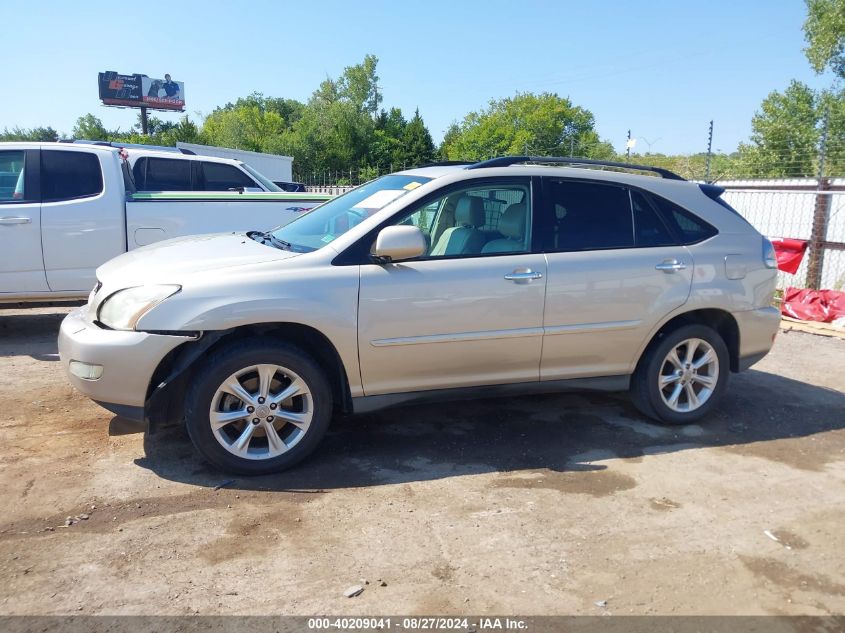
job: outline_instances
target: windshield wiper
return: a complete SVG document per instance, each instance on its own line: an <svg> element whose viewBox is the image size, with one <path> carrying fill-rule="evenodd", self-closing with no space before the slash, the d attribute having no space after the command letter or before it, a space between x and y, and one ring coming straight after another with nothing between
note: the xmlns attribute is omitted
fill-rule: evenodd
<svg viewBox="0 0 845 633"><path fill-rule="evenodd" d="M266 233L266 236L274 246L283 250L287 250L294 251L292 244L279 238L278 238L271 233Z"/></svg>
<svg viewBox="0 0 845 633"><path fill-rule="evenodd" d="M255 240L265 244L269 243L269 244L281 250L287 250L294 251L292 244L279 238L272 234L272 232L253 231L247 234L250 238L254 239L259 238Z"/></svg>

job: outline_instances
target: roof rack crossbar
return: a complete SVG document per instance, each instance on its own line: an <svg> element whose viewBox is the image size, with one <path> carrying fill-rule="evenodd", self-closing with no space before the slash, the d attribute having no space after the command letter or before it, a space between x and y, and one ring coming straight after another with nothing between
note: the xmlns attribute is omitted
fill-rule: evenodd
<svg viewBox="0 0 845 633"><path fill-rule="evenodd" d="M560 164L579 165L589 165L630 169L655 173L666 179L677 180L686 180L674 172L663 168L636 164L571 157L516 156L503 156L471 164L465 169L476 169L508 166L520 163Z"/></svg>

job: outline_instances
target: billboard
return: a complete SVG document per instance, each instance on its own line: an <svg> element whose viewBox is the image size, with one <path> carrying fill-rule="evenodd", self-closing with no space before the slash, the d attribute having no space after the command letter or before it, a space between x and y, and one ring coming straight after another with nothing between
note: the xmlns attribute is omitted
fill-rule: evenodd
<svg viewBox="0 0 845 633"><path fill-rule="evenodd" d="M184 83L180 81L174 81L168 73L163 79L152 78L146 75L136 74L123 75L113 71L107 71L98 74L99 97L104 105L135 107L147 107L153 109L184 111L185 102Z"/></svg>

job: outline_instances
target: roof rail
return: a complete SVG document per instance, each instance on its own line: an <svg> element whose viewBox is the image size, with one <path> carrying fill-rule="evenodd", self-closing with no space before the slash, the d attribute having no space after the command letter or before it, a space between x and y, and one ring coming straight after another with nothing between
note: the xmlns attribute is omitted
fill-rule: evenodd
<svg viewBox="0 0 845 633"><path fill-rule="evenodd" d="M473 163L473 161L463 160L444 160L440 161L429 162L413 169L420 168L435 167L446 166L469 165Z"/></svg>
<svg viewBox="0 0 845 633"><path fill-rule="evenodd" d="M508 166L520 163L561 164L578 165L589 165L620 168L652 172L658 174L664 179L679 180L685 180L684 178L669 170L657 167L635 164L571 157L514 156L505 156L479 162L469 165L466 169L476 169Z"/></svg>
<svg viewBox="0 0 845 633"><path fill-rule="evenodd" d="M125 143L117 141L100 141L81 139L66 139L59 142L105 146L120 148L126 148L159 151L163 151L188 155L197 155L194 151L184 148L180 148L172 146L166 146L152 145L133 143Z"/></svg>

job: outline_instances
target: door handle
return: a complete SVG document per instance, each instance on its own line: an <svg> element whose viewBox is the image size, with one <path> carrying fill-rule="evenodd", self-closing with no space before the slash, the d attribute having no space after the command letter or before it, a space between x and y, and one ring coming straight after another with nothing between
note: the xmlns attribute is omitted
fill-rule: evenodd
<svg viewBox="0 0 845 633"><path fill-rule="evenodd" d="M542 273L533 271L530 268L526 269L517 269L510 273L504 275L504 280L513 281L516 283L529 283L534 280L542 279Z"/></svg>
<svg viewBox="0 0 845 633"><path fill-rule="evenodd" d="M675 259L671 260L667 260L656 265L655 269L668 273L672 273L678 271L683 270L687 268L686 264L683 263Z"/></svg>
<svg viewBox="0 0 845 633"><path fill-rule="evenodd" d="M0 224L6 225L21 224L27 224L31 223L31 218L27 217L15 216L8 216L0 218Z"/></svg>

